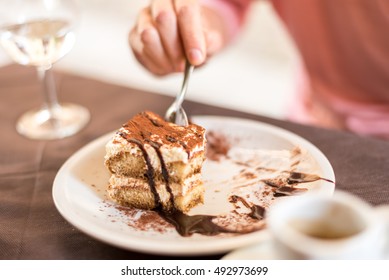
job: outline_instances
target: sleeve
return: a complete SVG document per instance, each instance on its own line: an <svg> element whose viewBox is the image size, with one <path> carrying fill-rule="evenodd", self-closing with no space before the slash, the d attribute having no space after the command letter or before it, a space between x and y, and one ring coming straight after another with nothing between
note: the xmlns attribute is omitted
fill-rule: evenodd
<svg viewBox="0 0 389 280"><path fill-rule="evenodd" d="M217 11L225 20L229 35L230 38L233 38L238 32L240 28L243 24L250 6L252 0L200 0L201 4Z"/></svg>

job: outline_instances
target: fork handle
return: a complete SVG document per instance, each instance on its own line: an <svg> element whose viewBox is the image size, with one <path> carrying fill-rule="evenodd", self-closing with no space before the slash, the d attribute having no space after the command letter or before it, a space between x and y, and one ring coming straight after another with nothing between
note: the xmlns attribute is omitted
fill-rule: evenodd
<svg viewBox="0 0 389 280"><path fill-rule="evenodd" d="M186 93L191 75L194 69L194 66L190 64L190 62L186 59L184 75L184 77L180 93L179 96L178 94L175 101L176 105L176 111L178 111L182 104Z"/></svg>

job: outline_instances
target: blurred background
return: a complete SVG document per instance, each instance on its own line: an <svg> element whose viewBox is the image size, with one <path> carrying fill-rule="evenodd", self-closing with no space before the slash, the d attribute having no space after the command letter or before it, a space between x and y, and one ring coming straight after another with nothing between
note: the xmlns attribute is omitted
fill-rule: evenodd
<svg viewBox="0 0 389 280"><path fill-rule="evenodd" d="M255 1L245 27L234 43L217 56L213 57L208 64L196 70L192 78L187 95L187 99L282 119L287 114L285 105L290 97L294 87L294 71L298 56L295 49L282 25L273 11L270 3L266 1ZM155 77L141 67L134 58L128 46L127 37L130 30L138 13L149 1L121 0L77 0L81 14L76 45L70 53L54 65L54 69L101 80L112 83L174 96L181 86L182 75L177 74L162 78ZM12 63L0 47L0 66Z"/></svg>

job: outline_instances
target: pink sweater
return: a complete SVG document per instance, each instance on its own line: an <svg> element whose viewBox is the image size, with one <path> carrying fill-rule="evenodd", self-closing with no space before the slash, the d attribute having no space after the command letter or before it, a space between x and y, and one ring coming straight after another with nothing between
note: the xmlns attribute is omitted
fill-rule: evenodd
<svg viewBox="0 0 389 280"><path fill-rule="evenodd" d="M300 52L303 63L296 84L296 96L288 114L291 120L309 124L352 131L359 134L368 135L389 139L389 0L340 0L334 1L312 0L272 0L273 5L294 40L296 45ZM225 17L232 35L236 33L243 22L251 0L202 0L204 4L213 7L222 13Z"/></svg>

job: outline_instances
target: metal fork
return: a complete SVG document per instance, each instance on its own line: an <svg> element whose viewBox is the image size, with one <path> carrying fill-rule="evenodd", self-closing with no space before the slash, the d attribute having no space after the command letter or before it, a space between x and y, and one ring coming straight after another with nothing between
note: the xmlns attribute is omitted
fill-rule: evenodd
<svg viewBox="0 0 389 280"><path fill-rule="evenodd" d="M190 77L194 69L194 66L190 64L190 63L187 59L186 61L184 74L184 78L180 92L177 95L175 100L166 112L165 116L165 120L176 124L182 126L187 126L188 124L188 119L186 114L184 110L181 105L182 105L187 90Z"/></svg>

